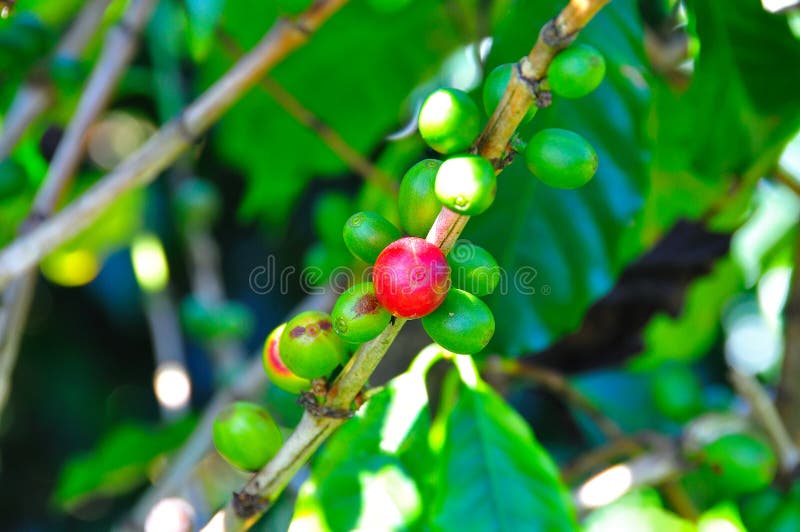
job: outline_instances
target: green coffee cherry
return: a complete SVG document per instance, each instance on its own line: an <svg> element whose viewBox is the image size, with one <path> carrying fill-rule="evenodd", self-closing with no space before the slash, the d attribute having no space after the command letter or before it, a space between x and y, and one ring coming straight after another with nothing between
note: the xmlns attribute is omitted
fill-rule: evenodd
<svg viewBox="0 0 800 532"><path fill-rule="evenodd" d="M322 195L315 203L313 211L313 219L315 230L321 241L332 248L339 248L343 247L342 233L341 229L352 213L352 202L349 197L343 194L335 192L331 192Z"/></svg>
<svg viewBox="0 0 800 532"><path fill-rule="evenodd" d="M585 44L577 44L569 47L559 53L553 60L548 69L547 79L553 93L566 98L579 98L585 96L597 88L602 81L606 71L605 61L601 53L593 47Z"/></svg>
<svg viewBox="0 0 800 532"><path fill-rule="evenodd" d="M203 229L211 226L217 219L221 211L222 200L218 191L214 185L207 180L196 178L182 180L176 191L174 199L176 213L181 226L185 229Z"/></svg>
<svg viewBox="0 0 800 532"><path fill-rule="evenodd" d="M446 258L451 269L451 277L455 287L481 297L491 294L495 289L500 279L500 269L494 257L483 248L466 241L458 241Z"/></svg>
<svg viewBox="0 0 800 532"><path fill-rule="evenodd" d="M743 522L748 530L772 530L768 524L781 506L785 497L775 489L768 488L762 491L744 496L740 502L740 511Z"/></svg>
<svg viewBox="0 0 800 532"><path fill-rule="evenodd" d="M0 162L0 200L18 195L26 189L28 185L28 177L24 168L18 163L10 158Z"/></svg>
<svg viewBox="0 0 800 532"><path fill-rule="evenodd" d="M422 324L424 329L433 340L445 349L458 354L475 354L482 350L492 338L495 330L495 321L491 310L478 298L462 290L453 288L447 295L443 303L433 312L422 318Z"/></svg>
<svg viewBox="0 0 800 532"><path fill-rule="evenodd" d="M182 302L180 311L181 321L188 334L198 341L213 341L227 339L244 339L251 333L254 321L252 314L247 307L239 303L230 301L214 305L208 304L190 295Z"/></svg>
<svg viewBox="0 0 800 532"><path fill-rule="evenodd" d="M463 155L453 157L445 161L438 170L435 182L435 190L436 196L441 203L449 209L462 215L477 215L489 208L494 200L496 192L496 178L494 168L488 160L476 155Z"/></svg>
<svg viewBox="0 0 800 532"><path fill-rule="evenodd" d="M262 360L265 371L271 382L281 389L290 393L299 393L310 389L311 385L310 380L299 377L290 371L285 365L282 359L280 351L280 338L285 328L286 324L284 323L275 328L270 334L264 344L262 355Z"/></svg>
<svg viewBox="0 0 800 532"><path fill-rule="evenodd" d="M373 264L382 250L388 245L402 236L401 232L390 222L376 213L368 211L363 211L355 214L348 219L343 230L343 238L346 246L355 257L369 264Z"/></svg>
<svg viewBox="0 0 800 532"><path fill-rule="evenodd" d="M680 423L687 421L699 413L703 407L703 396L701 384L693 372L685 366L670 366L661 369L653 377L651 385L651 392L655 405L664 415L673 420Z"/></svg>
<svg viewBox="0 0 800 532"><path fill-rule="evenodd" d="M417 163L408 170L401 181L398 198L399 216L404 230L411 236L425 238L439 213L442 206L435 194L434 187L437 172L441 165L441 161L433 159L426 159Z"/></svg>
<svg viewBox="0 0 800 532"><path fill-rule="evenodd" d="M339 365L345 362L346 354L345 347L342 341L333 329L331 316L326 313L318 311L305 311L292 318L287 324L280 338L279 347L282 359L287 368L299 377L313 379L327 376Z"/></svg>
<svg viewBox="0 0 800 532"><path fill-rule="evenodd" d="M578 134L567 130L553 128L542 130L533 136L525 151L526 164L531 173L546 184L558 188L573 189L586 184L594 175L598 166L597 154L591 144Z"/></svg>
<svg viewBox="0 0 800 532"><path fill-rule="evenodd" d="M498 66L488 75L485 81L483 91L483 102L487 115L491 116L494 112L502 97L506 90L511 78L515 64L508 63ZM529 122L535 115L538 109L537 105L531 105L522 121L523 124Z"/></svg>
<svg viewBox="0 0 800 532"><path fill-rule="evenodd" d="M421 136L430 147L440 153L450 154L465 150L473 143L480 131L480 114L477 106L465 92L455 89L438 89L427 97L420 110L418 123Z"/></svg>
<svg viewBox="0 0 800 532"><path fill-rule="evenodd" d="M736 433L730 433L719 438L705 447L702 457L703 464L715 477L718 485L729 492L742 494L758 491L768 486L773 480L777 465L777 459L773 449L762 440L746 434Z"/></svg>
<svg viewBox="0 0 800 532"><path fill-rule="evenodd" d="M373 282L363 282L353 286L340 295L332 311L333 326L336 333L346 341L352 343L363 343L376 337L389 323L391 315L386 309L382 307L375 295Z"/></svg>
<svg viewBox="0 0 800 532"><path fill-rule="evenodd" d="M213 425L213 438L214 444L221 456L235 467L248 471L255 471L260 469L275 455L282 445L283 437L279 428L269 413L259 405L245 402L237 402L228 406L217 415Z"/></svg>
<svg viewBox="0 0 800 532"><path fill-rule="evenodd" d="M769 521L767 527L760 529L749 529L752 530L763 530L771 532L797 532L800 528L800 502L795 498L790 497L789 500L784 501Z"/></svg>

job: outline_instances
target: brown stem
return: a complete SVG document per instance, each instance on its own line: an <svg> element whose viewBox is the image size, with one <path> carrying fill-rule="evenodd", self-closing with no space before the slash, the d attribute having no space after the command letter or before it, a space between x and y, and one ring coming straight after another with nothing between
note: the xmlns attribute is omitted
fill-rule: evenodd
<svg viewBox="0 0 800 532"><path fill-rule="evenodd" d="M13 242L0 252L0 288L5 287L10 280L26 271L64 242L77 235L113 205L120 196L132 189L147 184L172 163L187 149L249 89L271 68L308 40L316 29L344 4L347 0L318 0L296 21L279 20L254 48L237 63L221 78L184 110L182 114L163 126L141 147L82 195L49 220Z"/></svg>
<svg viewBox="0 0 800 532"><path fill-rule="evenodd" d="M585 413L589 417L605 436L609 440L614 441L624 436L623 432L617 423L606 415L581 392L570 383L564 376L557 372L547 368L524 363L517 360L506 360L495 358L490 366L511 376L530 381L545 388L555 395L563 399L566 404L571 405Z"/></svg>
<svg viewBox="0 0 800 532"><path fill-rule="evenodd" d="M368 182L386 191L392 195L397 195L398 185L395 179L373 164L357 150L350 145L338 132L320 118L305 107L294 95L283 87L280 83L269 76L265 76L259 82L259 87L269 95L299 123L313 132L346 164ZM220 42L230 57L237 59L242 53L240 48L230 35L219 29L218 34Z"/></svg>
<svg viewBox="0 0 800 532"><path fill-rule="evenodd" d="M30 77L17 92L4 118L2 133L0 137L0 161L10 154L29 126L45 111L51 106L54 100L54 92L51 81L42 72L37 69L36 75ZM101 24L105 10L112 0L94 0L85 5L59 43L53 55L55 57L78 59L86 46Z"/></svg>

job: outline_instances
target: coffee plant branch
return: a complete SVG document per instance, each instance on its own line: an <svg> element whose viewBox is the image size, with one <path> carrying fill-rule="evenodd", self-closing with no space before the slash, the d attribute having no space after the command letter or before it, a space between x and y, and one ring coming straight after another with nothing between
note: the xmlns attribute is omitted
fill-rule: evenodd
<svg viewBox="0 0 800 532"><path fill-rule="evenodd" d="M546 74L548 66L557 53L571 42L582 28L609 0L572 0L562 12L544 26L530 54L522 59L493 115L471 150L490 160L500 171L514 132L529 108L538 98L538 86ZM319 447L345 420L326 417L316 417L306 411L297 427L274 458L261 470L209 521L204 530L229 532L249 529L271 505L292 477ZM349 409L406 321L402 319L394 319L378 337L359 348L329 388L325 405L335 409ZM450 251L470 217L457 214L443 207L427 236L428 241L440 247L445 254Z"/></svg>
<svg viewBox="0 0 800 532"><path fill-rule="evenodd" d="M45 65L38 65L16 94L4 118L2 132L0 132L0 160L8 157L27 129L37 118L51 106L54 100L54 89L52 82L46 74ZM52 59L64 58L78 60L85 47L100 26L107 7L112 0L94 0L85 5L59 43L52 55Z"/></svg>
<svg viewBox="0 0 800 532"><path fill-rule="evenodd" d="M781 470L786 474L793 474L800 464L800 451L784 425L772 400L767 392L755 377L747 375L732 369L729 374L729 378L734 388L740 396L748 402L751 408L751 413L754 420L764 431L769 438L778 456Z"/></svg>
<svg viewBox="0 0 800 532"><path fill-rule="evenodd" d="M259 83L259 87L270 96L289 114L299 123L313 132L352 170L362 176L364 180L384 190L393 196L397 196L398 188L397 181L381 169L372 164L367 158L349 144L337 131L308 109L289 91L284 88L279 82L269 76L264 76ZM238 59L243 52L230 35L220 29L217 34L223 48L231 58Z"/></svg>
<svg viewBox="0 0 800 532"><path fill-rule="evenodd" d="M109 208L122 195L132 189L149 183L187 149L271 68L308 40L329 17L345 4L347 0L318 0L303 14L295 20L281 19L267 33L256 46L178 116L163 126L143 145L87 191L54 216L26 234L20 237L0 251L0 288L4 288L11 280L31 268L59 246L84 230Z"/></svg>
<svg viewBox="0 0 800 532"><path fill-rule="evenodd" d="M82 93L75 112L60 142L44 180L34 198L31 212L20 228L20 233L24 235L52 214L61 196L70 185L76 168L83 156L86 132L106 106L112 93L138 47L138 36L146 23L155 4L155 0L132 0L118 23L108 31L102 51ZM10 380L16 360L21 336L24 329L34 290L37 272L32 268L23 273L5 292L3 307L4 318L0 324L0 414L3 410L10 388Z"/></svg>
<svg viewBox="0 0 800 532"><path fill-rule="evenodd" d="M212 429L215 418L228 405L239 400L252 400L260 394L267 384L267 380L260 354L256 353L252 360L241 372L241 377L217 392L206 407L195 429L176 455L170 459L168 466L158 479L155 485L142 495L125 522L120 525L119 530L142 530L148 514L159 501L170 496L180 496L185 491L191 491L187 485L194 469L209 452L215 452L212 443ZM323 293L306 296L304 300L287 314L287 318L305 310L331 311L337 295L331 290L327 290Z"/></svg>
<svg viewBox="0 0 800 532"><path fill-rule="evenodd" d="M515 378L526 380L542 387L561 399L567 404L580 410L588 416L608 440L615 440L625 435L617 423L591 402L592 401L570 383L568 379L558 372L548 368L525 363L515 360L509 360L498 357L493 357L488 360L484 370L488 378L492 375Z"/></svg>

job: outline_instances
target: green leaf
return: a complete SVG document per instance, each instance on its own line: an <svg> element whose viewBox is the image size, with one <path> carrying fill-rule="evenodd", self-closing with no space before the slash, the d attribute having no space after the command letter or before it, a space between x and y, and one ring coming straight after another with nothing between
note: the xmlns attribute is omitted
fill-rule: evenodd
<svg viewBox="0 0 800 532"><path fill-rule="evenodd" d="M696 1L686 2L691 23L701 44L691 84L684 93L678 93L659 80L654 80L654 102L649 120L653 149L652 187L645 210L645 222L664 228L680 217L698 217L727 192L733 178L745 178L745 191L749 191L754 181L772 168L784 146L800 125L800 105L793 87L800 64L800 46L790 31L786 16L767 13L758 0L736 0L722 5L714 2Z"/></svg>
<svg viewBox="0 0 800 532"><path fill-rule="evenodd" d="M128 493L146 481L149 469L157 458L179 447L194 428L197 420L192 417L187 417L173 424L158 428L134 424L124 424L117 427L102 439L95 450L87 455L70 459L64 466L60 474L53 498L55 504L64 509L73 508L95 497L111 497Z"/></svg>
<svg viewBox="0 0 800 532"><path fill-rule="evenodd" d="M386 388L371 398L359 414L335 433L313 465L311 476L301 491L295 516L295 520L311 520L320 528L331 530L387 530L404 529L415 526L422 516L423 504L432 483L431 468L432 458L427 439L430 421L424 377L426 369L417 371L413 370L394 378Z"/></svg>
<svg viewBox="0 0 800 532"><path fill-rule="evenodd" d="M458 400L447 415L444 443L439 460L438 488L434 503L432 528L436 530L558 531L578 530L574 512L567 489L560 480L557 468L545 450L536 440L526 422L485 383L462 376L463 381L458 391Z"/></svg>
<svg viewBox="0 0 800 532"><path fill-rule="evenodd" d="M580 35L579 42L590 43L602 52L607 62L607 77L593 94L578 100L555 99L552 106L539 112L532 122L520 133L526 141L534 131L551 126L574 130L592 143L598 153L599 169L591 183L579 190L561 190L548 187L531 176L520 157L498 177L498 194L495 203L485 214L470 221L465 236L492 252L507 275L499 290L487 300L497 319L497 328L491 348L513 355L543 348L560 335L576 327L588 305L608 291L625 262L640 252L642 247L635 238L625 242L624 233L630 229L643 202L647 181L646 150L643 123L647 108L648 90L645 80L648 75L641 47L642 31L636 16L636 2L625 0L607 5ZM497 30L488 68L519 58L531 48L533 34L528 29L542 24L563 6L563 1L533 2L517 2Z"/></svg>
<svg viewBox="0 0 800 532"><path fill-rule="evenodd" d="M203 61L208 55L214 42L215 32L226 3L225 0L186 0L186 8L188 13L189 25L189 47L193 57L197 61Z"/></svg>
<svg viewBox="0 0 800 532"><path fill-rule="evenodd" d="M589 305L608 292L624 267L657 240L679 217L698 218L725 197L736 175L748 178L739 199L725 210L727 230L742 222L742 216L730 216L729 209L746 207L753 181L774 165L783 146L800 123L800 101L792 94L793 78L800 67L800 47L788 28L785 16L767 14L756 0L737 0L722 6L712 2L690 2L692 20L702 47L689 90L679 94L648 70L642 48L643 36L634 0L610 2L581 33L577 41L593 45L605 55L608 67L607 77L596 92L581 100L556 99L551 107L541 111L522 131L523 138L544 127L559 127L577 131L595 146L600 163L596 177L585 188L570 191L550 189L533 179L518 160L498 177L498 197L487 213L471 221L464 236L489 249L507 273L506 282L487 302L497 317L497 329L490 348L513 356L542 349L562 335L576 328ZM515 2L497 28L488 67L518 58L530 49L530 28L542 24L562 7L560 2Z"/></svg>
<svg viewBox="0 0 800 532"><path fill-rule="evenodd" d="M311 40L270 73L296 100L339 133L348 143L363 154L369 154L383 138L407 119L406 98L420 81L434 74L440 63L461 41L439 2L417 0L396 13L382 13L370 8L365 2L350 2L324 24ZM255 89L229 112L216 130L214 145L222 158L242 170L247 182L247 189L240 211L243 217L283 225L295 201L313 177L334 177L346 171L346 166L314 133L299 123L271 96L260 89ZM272 23L276 14L273 4L248 1L226 3L223 28L248 47ZM215 46L202 69L204 84L212 81L233 63Z"/></svg>

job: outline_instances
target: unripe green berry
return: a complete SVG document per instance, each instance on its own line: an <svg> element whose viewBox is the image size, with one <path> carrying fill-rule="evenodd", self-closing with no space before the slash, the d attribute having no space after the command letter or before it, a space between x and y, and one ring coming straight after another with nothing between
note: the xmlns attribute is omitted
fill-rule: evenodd
<svg viewBox="0 0 800 532"><path fill-rule="evenodd" d="M283 437L280 430L271 416L266 410L256 404L244 402L237 402L228 406L217 415L213 425L213 438L214 444L221 456L235 467L248 471L255 471L260 469L277 453L283 442Z"/></svg>
<svg viewBox="0 0 800 532"><path fill-rule="evenodd" d="M334 329L345 341L358 344L368 341L376 337L389 323L391 315L386 309L382 307L375 295L373 282L363 282L353 286L340 295L333 309L332 314Z"/></svg>
<svg viewBox="0 0 800 532"><path fill-rule="evenodd" d="M594 176L598 166L597 154L591 144L578 134L567 130L552 128L540 131L531 138L525 151L526 164L531 173L546 184L558 188L571 189L583 186Z"/></svg>
<svg viewBox="0 0 800 532"><path fill-rule="evenodd" d="M800 502L795 498L791 498L784 500L772 518L768 521L768 525L760 530L765 530L769 532L795 532L800 530ZM752 530L759 530L754 528Z"/></svg>
<svg viewBox="0 0 800 532"><path fill-rule="evenodd" d="M494 112L502 97L506 90L511 78L515 64L508 63L498 66L488 75L485 81L483 91L483 102L487 115L491 116ZM522 121L523 124L529 122L536 114L538 108L535 104L530 106L525 116Z"/></svg>
<svg viewBox="0 0 800 532"><path fill-rule="evenodd" d="M333 329L331 316L326 313L318 311L305 311L292 318L287 324L280 338L279 348L282 359L287 368L299 377L313 379L328 376L336 367L344 362L346 357L345 345Z"/></svg>
<svg viewBox="0 0 800 532"><path fill-rule="evenodd" d="M729 433L717 439L705 447L702 457L705 466L715 477L719 486L731 493L741 494L759 491L771 484L775 474L777 465L777 458L772 448L760 439L746 434L736 433Z"/></svg>
<svg viewBox="0 0 800 532"><path fill-rule="evenodd" d="M684 366L670 366L661 369L655 374L651 384L651 392L655 405L664 415L673 420L681 423L687 421L699 413L703 407L703 397L701 385L698 379L690 369Z"/></svg>
<svg viewBox="0 0 800 532"><path fill-rule="evenodd" d="M18 163L10 158L0 162L0 200L14 196L20 193L27 188L28 182L28 177L24 168Z"/></svg>
<svg viewBox="0 0 800 532"><path fill-rule="evenodd" d="M430 337L438 344L449 351L459 354L474 354L479 352L490 342L495 330L495 322L492 312L485 303L473 295L461 290L453 288L449 292L444 301L436 310L421 319L423 327Z"/></svg>
<svg viewBox="0 0 800 532"><path fill-rule="evenodd" d="M299 393L310 389L312 383L307 379L299 377L290 371L285 365L282 359L280 351L280 338L285 328L286 324L284 323L275 328L270 334L264 344L262 355L262 360L264 367L266 373L271 382L279 388L290 393Z"/></svg>
<svg viewBox="0 0 800 532"><path fill-rule="evenodd" d="M480 131L480 114L477 106L467 94L460 90L447 88L436 90L427 97L420 110L418 123L420 134L427 144L439 153L450 154L466 150L477 137Z"/></svg>
<svg viewBox="0 0 800 532"><path fill-rule="evenodd" d="M601 53L593 47L585 44L577 44L569 47L559 53L553 60L548 69L547 79L553 93L566 98L579 98L585 96L597 88L604 78L606 67L605 61Z"/></svg>
<svg viewBox="0 0 800 532"><path fill-rule="evenodd" d="M355 214L348 219L343 230L343 238L346 246L355 257L369 264L373 264L383 249L388 245L402 236L401 232L390 222L383 217L373 212L363 211Z"/></svg>
<svg viewBox="0 0 800 532"><path fill-rule="evenodd" d="M174 199L176 212L179 222L184 229L201 229L209 227L216 221L221 211L222 200L218 191L214 185L207 180L196 178L190 178L182 181L176 190Z"/></svg>
<svg viewBox="0 0 800 532"><path fill-rule="evenodd" d="M252 330L254 320L251 312L245 305L231 301L212 305L191 296L184 299L181 305L180 313L181 321L188 334L195 339L201 341L211 341L227 339L239 339L246 338Z"/></svg>
<svg viewBox="0 0 800 532"><path fill-rule="evenodd" d="M332 248L341 248L343 245L341 228L346 223L352 212L352 201L346 195L336 192L330 192L322 195L316 202L313 211L313 219L315 230L321 241Z"/></svg>
<svg viewBox="0 0 800 532"><path fill-rule="evenodd" d="M458 241L446 257L451 269L452 280L455 287L481 297L491 294L495 289L500 280L500 268L493 256L483 248L466 241Z"/></svg>
<svg viewBox="0 0 800 532"><path fill-rule="evenodd" d="M417 163L408 170L404 176L401 183L398 196L399 218L404 229L409 235L424 238L433 224L441 209L442 205L434 193L435 181L437 172L441 165L441 161L433 159L426 159Z"/></svg>
<svg viewBox="0 0 800 532"><path fill-rule="evenodd" d="M491 206L496 194L496 178L494 169L491 163L486 159L476 155L462 155L450 158L443 163L437 173L435 183L435 192L439 201L450 210L465 215L477 215L482 213Z"/></svg>

